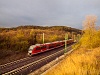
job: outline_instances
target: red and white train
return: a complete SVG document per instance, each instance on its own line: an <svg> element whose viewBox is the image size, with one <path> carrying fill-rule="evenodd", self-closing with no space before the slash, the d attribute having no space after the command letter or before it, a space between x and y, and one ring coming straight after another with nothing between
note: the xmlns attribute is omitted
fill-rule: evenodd
<svg viewBox="0 0 100 75"><path fill-rule="evenodd" d="M57 41L49 43L41 44L32 45L30 46L28 51L28 55L31 56L35 54L41 53L47 51L57 48L58 48L65 45L65 43L64 39L63 41ZM72 39L70 39L66 41L67 44L70 44L74 42L74 40Z"/></svg>

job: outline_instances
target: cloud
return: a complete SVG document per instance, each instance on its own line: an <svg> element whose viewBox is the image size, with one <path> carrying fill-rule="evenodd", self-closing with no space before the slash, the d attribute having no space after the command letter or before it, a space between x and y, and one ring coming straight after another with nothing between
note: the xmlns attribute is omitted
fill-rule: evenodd
<svg viewBox="0 0 100 75"><path fill-rule="evenodd" d="M98 16L98 20L97 24L100 25L100 12L99 14L100 10L100 1L98 0L5 0L7 1L3 0L0 0L0 26L3 27L12 27L22 25L31 25L29 24L34 25L64 25L77 28L82 28L82 22L84 19L86 15L94 14L94 15Z"/></svg>

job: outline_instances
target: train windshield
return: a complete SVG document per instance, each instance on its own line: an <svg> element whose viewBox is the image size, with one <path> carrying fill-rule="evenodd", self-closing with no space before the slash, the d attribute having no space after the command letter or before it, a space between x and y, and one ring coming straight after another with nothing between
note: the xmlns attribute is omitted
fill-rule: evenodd
<svg viewBox="0 0 100 75"><path fill-rule="evenodd" d="M30 46L29 49L29 51L33 50L35 46Z"/></svg>

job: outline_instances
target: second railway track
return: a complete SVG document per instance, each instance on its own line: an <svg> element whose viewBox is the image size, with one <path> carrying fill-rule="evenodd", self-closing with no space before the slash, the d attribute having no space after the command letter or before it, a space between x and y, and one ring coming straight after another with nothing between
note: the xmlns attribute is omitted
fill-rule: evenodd
<svg viewBox="0 0 100 75"><path fill-rule="evenodd" d="M17 75L21 74L24 75L29 73L39 68L49 62L53 60L57 57L58 57L64 53L65 52L61 49L65 48L63 47L56 49L43 53L36 55L32 57L29 57L19 60L13 62L3 65L0 66L0 70L3 75L11 75L9 74L13 75L17 74ZM70 50L71 45L70 47L69 45L68 49Z"/></svg>

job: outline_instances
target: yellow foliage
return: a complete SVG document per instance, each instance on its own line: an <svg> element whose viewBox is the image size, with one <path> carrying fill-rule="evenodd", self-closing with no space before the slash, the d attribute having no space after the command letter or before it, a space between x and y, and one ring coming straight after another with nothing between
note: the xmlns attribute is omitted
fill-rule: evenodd
<svg viewBox="0 0 100 75"><path fill-rule="evenodd" d="M89 34L90 30L87 31L85 31L85 32L80 40L79 44L81 44L81 46L89 48L95 48L100 46L100 32L98 31L93 31L90 33Z"/></svg>
<svg viewBox="0 0 100 75"><path fill-rule="evenodd" d="M80 46L88 48L95 48L100 46L100 30L96 30L95 28L96 16L87 16L85 21L84 22L84 28L83 32L84 32L78 44L80 44Z"/></svg>
<svg viewBox="0 0 100 75"><path fill-rule="evenodd" d="M43 75L99 75L100 73L100 66L99 68L100 64L100 47L92 50L88 49L88 50L84 48L81 48L75 51L71 54L70 54L66 57L65 57L63 61L62 61L56 66L48 71L47 72L47 73Z"/></svg>

